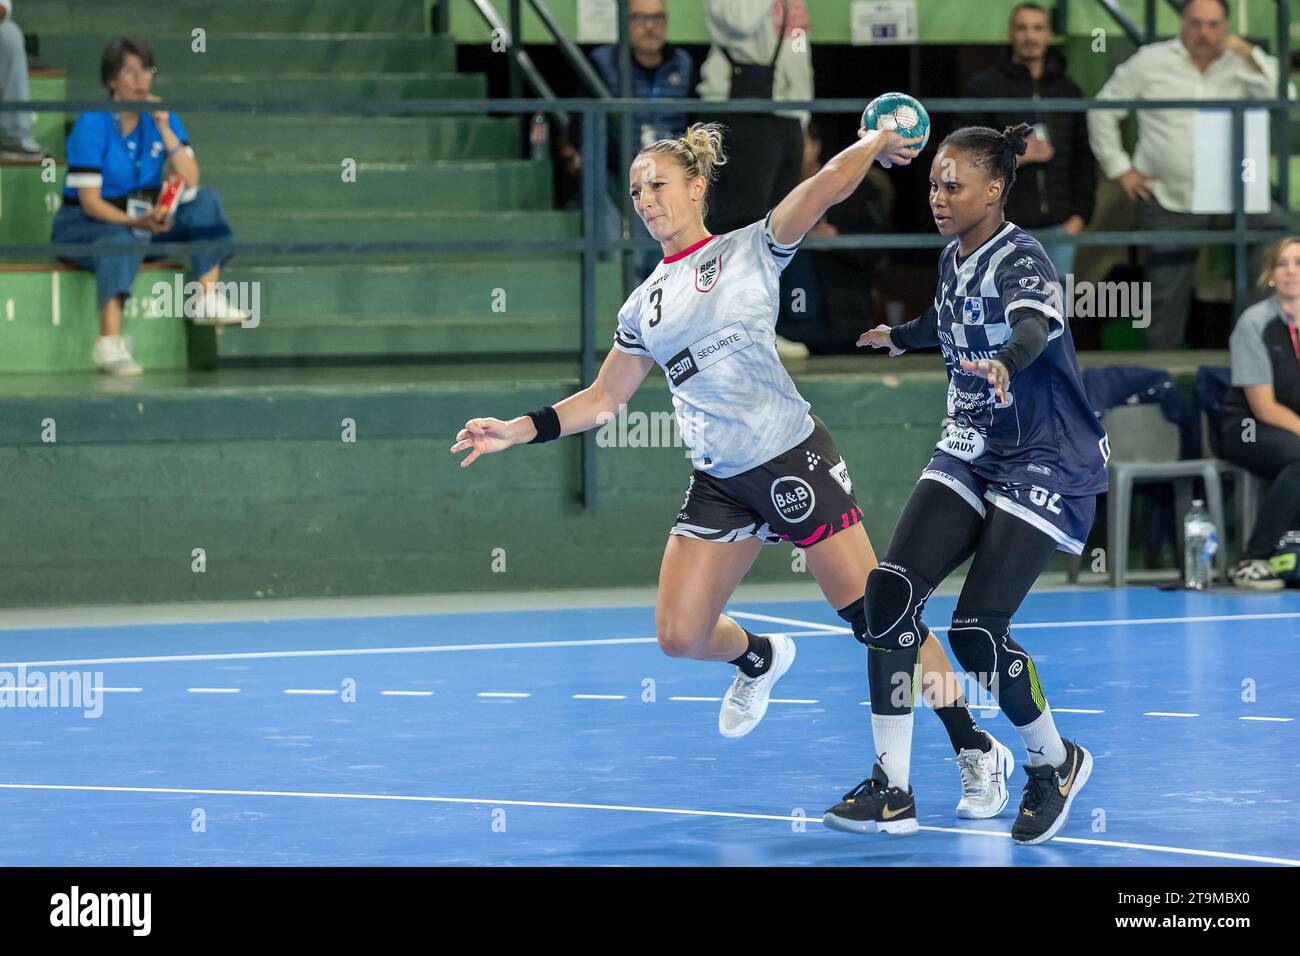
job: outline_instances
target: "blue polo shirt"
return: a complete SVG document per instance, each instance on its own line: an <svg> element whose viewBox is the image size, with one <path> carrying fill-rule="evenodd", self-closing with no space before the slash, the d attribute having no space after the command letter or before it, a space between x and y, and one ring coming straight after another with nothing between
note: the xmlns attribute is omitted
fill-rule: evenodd
<svg viewBox="0 0 1300 956"><path fill-rule="evenodd" d="M87 112L77 119L67 141L68 171L65 180L64 201L76 201L78 188L99 186L103 199L109 200L126 196L136 190L160 189L162 180L162 170L168 151L150 113L139 113L139 121L130 135L123 137L111 112ZM170 126L182 144L188 144L188 136L178 114L170 113Z"/></svg>

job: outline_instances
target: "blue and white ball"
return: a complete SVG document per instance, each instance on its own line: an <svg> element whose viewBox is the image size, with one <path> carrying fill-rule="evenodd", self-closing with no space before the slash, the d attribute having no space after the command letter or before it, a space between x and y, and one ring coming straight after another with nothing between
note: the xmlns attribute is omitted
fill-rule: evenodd
<svg viewBox="0 0 1300 956"><path fill-rule="evenodd" d="M916 147L918 152L928 144L930 133L930 119L925 107L915 98L902 92L890 92L877 97L868 104L862 116L862 127L866 129L878 129L892 131L909 138L924 136L924 140Z"/></svg>

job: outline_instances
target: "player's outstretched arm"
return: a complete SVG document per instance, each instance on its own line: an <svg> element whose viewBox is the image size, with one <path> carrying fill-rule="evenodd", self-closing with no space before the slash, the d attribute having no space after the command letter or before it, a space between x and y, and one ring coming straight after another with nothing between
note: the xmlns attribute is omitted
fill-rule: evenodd
<svg viewBox="0 0 1300 956"><path fill-rule="evenodd" d="M861 335L856 343L858 347L888 348L890 356L896 356L910 350L938 346L940 342L938 334L938 317L933 305L921 316L905 324L892 328L886 325L881 325Z"/></svg>
<svg viewBox="0 0 1300 956"><path fill-rule="evenodd" d="M802 239L821 219L829 208L851 196L865 177L873 161L879 160L886 169L894 164L906 165L917 155L916 150L925 137L906 138L893 131L860 129L858 141L835 156L817 173L792 190L773 211L771 217L771 230L776 241L783 245L791 245Z"/></svg>
<svg viewBox="0 0 1300 956"><path fill-rule="evenodd" d="M609 353L592 385L541 411L544 416L555 415L551 428L558 424L558 433L548 436L552 438L586 431L601 424L607 416L617 414L618 408L630 399L654 363L650 357L629 354L613 348ZM516 444L532 442L539 434L532 417L526 414L508 421L491 418L473 418L458 432L449 452L454 454L467 449L473 449L460 463L461 468L467 467L482 455L501 451Z"/></svg>

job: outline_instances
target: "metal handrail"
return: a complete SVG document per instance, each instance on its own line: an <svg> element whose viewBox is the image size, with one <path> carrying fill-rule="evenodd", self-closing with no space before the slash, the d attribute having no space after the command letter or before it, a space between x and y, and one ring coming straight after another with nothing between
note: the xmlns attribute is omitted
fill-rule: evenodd
<svg viewBox="0 0 1300 956"><path fill-rule="evenodd" d="M507 52L512 66L518 69L541 98L548 102L547 110L566 130L570 127L571 121L568 113L554 105L558 100L553 90L542 76L521 44L515 44L515 32L508 28L489 0L472 0L473 4L494 35L501 34L507 39Z"/></svg>

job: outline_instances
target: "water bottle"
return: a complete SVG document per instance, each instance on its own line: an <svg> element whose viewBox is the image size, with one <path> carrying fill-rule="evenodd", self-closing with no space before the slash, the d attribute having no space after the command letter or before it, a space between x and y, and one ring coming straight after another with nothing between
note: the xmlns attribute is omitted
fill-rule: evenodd
<svg viewBox="0 0 1300 956"><path fill-rule="evenodd" d="M549 128L546 117L543 113L539 112L534 114L531 120L529 130L530 156L531 160L549 160Z"/></svg>
<svg viewBox="0 0 1300 956"><path fill-rule="evenodd" d="M1211 583L1213 563L1218 547L1218 536L1216 527L1205 512L1203 499L1195 499L1184 519L1185 560L1184 567L1184 581L1186 589L1203 590Z"/></svg>

